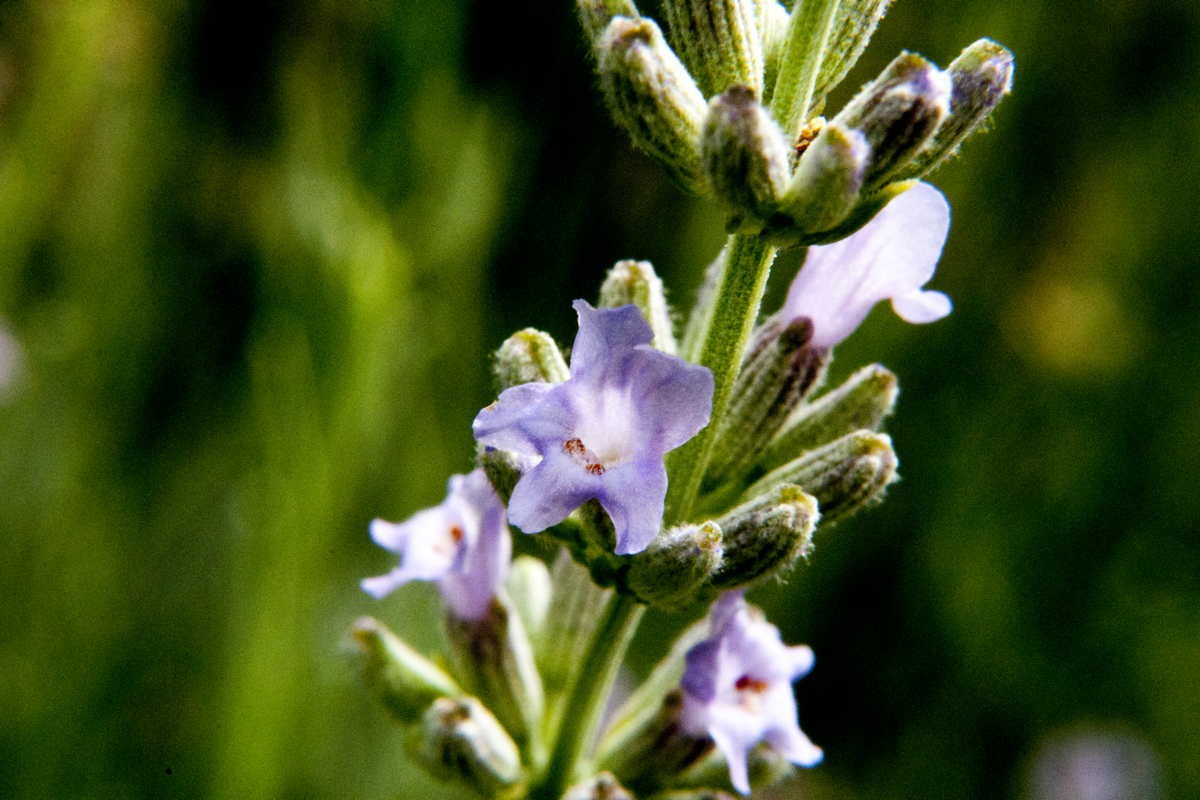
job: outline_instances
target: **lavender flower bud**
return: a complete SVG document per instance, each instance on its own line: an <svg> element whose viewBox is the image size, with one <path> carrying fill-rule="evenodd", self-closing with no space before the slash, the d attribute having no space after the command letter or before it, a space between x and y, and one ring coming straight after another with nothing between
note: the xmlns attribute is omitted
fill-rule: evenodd
<svg viewBox="0 0 1200 800"><path fill-rule="evenodd" d="M630 592L646 603L669 610L680 610L694 604L714 573L722 563L722 532L718 525L710 522L697 525L686 525L669 530L655 540L646 550L632 558L625 580L626 586Z"/></svg>
<svg viewBox="0 0 1200 800"><path fill-rule="evenodd" d="M813 94L815 104L819 105L831 89L838 85L862 55L891 0L842 0L839 4L819 71Z"/></svg>
<svg viewBox="0 0 1200 800"><path fill-rule="evenodd" d="M812 346L813 325L806 317L790 319L777 316L770 319L756 331L741 371L734 385L731 402L717 432L707 478L710 485L717 486L727 478L743 471L782 426L796 406L821 378L826 362L826 351Z"/></svg>
<svg viewBox="0 0 1200 800"><path fill-rule="evenodd" d="M794 484L784 484L732 510L718 520L725 534L725 558L712 578L712 587L721 591L747 586L785 571L802 555L807 555L811 548L812 536L819 515L817 501Z"/></svg>
<svg viewBox="0 0 1200 800"><path fill-rule="evenodd" d="M605 772L594 776L570 788L560 800L636 800L633 796L623 787L611 773Z"/></svg>
<svg viewBox="0 0 1200 800"><path fill-rule="evenodd" d="M763 9L760 0L668 0L663 5L670 33L684 63L706 97L718 94L735 85L748 86L758 95L763 89Z"/></svg>
<svg viewBox="0 0 1200 800"><path fill-rule="evenodd" d="M928 61L912 53L902 53L872 82L865 86L832 121L846 128L861 131L872 151L865 181L869 188L878 187L895 180L911 176L909 162L930 140L949 112L951 85L949 77Z"/></svg>
<svg viewBox="0 0 1200 800"><path fill-rule="evenodd" d="M493 370L501 391L516 385L535 382L550 383L560 383L568 378L568 367L559 348L550 335L532 328L527 328L512 335L501 345L494 357Z"/></svg>
<svg viewBox="0 0 1200 800"><path fill-rule="evenodd" d="M506 598L500 597L493 602L488 614L480 619L463 619L449 614L444 621L449 654L458 674L468 682L468 688L485 700L496 715L519 742L536 745L534 741L543 708L543 688L534 660L532 647L520 617Z"/></svg>
<svg viewBox="0 0 1200 800"><path fill-rule="evenodd" d="M1014 60L1010 51L990 39L981 39L966 48L946 69L952 84L949 116L913 162L913 175L926 174L954 155L963 141L975 131L982 129L1001 100L1011 91Z"/></svg>
<svg viewBox="0 0 1200 800"><path fill-rule="evenodd" d="M753 90L745 86L734 86L710 101L701 141L701 156L708 180L718 198L729 208L731 214L730 229L750 232L761 230L764 221L773 213L789 179L789 145L782 131L758 101Z"/></svg>
<svg viewBox="0 0 1200 800"><path fill-rule="evenodd" d="M677 350L669 306L666 299L663 284L649 261L622 260L616 263L610 271L601 287L599 301L599 307L614 308L626 305L635 305L648 323L653 334L652 346L671 355L675 355Z"/></svg>
<svg viewBox="0 0 1200 800"><path fill-rule="evenodd" d="M362 617L355 622L351 631L356 650L355 654L364 682L379 698L391 714L400 721L409 722L417 720L437 697L460 695L462 691L450 676L435 664L411 648L382 623L371 617Z"/></svg>
<svg viewBox="0 0 1200 800"><path fill-rule="evenodd" d="M889 436L868 431L857 431L801 456L769 473L750 487L743 496L750 497L760 495L782 484L798 484L817 499L822 519L826 522L833 522L848 516L881 496L886 486L896 478L897 461ZM732 542L727 542L727 549L733 551Z"/></svg>
<svg viewBox="0 0 1200 800"><path fill-rule="evenodd" d="M683 188L702 195L707 191L700 159L700 136L707 108L700 90L665 40L658 26L651 19L614 17L600 39L598 67L601 89L613 119L628 132L635 146L662 163Z"/></svg>
<svg viewBox="0 0 1200 800"><path fill-rule="evenodd" d="M802 155L780 203L785 235L814 234L832 229L846 218L858 203L871 153L867 140L859 131L847 129L835 122L824 126Z"/></svg>
<svg viewBox="0 0 1200 800"><path fill-rule="evenodd" d="M812 402L799 407L755 464L762 471L772 470L804 452L858 430L877 430L882 420L892 412L898 392L896 375L880 365L876 364L859 369L840 386Z"/></svg>
<svg viewBox="0 0 1200 800"><path fill-rule="evenodd" d="M589 42L596 43L614 17L620 16L637 19L640 15L635 5L631 0L576 0L576 7L585 35Z"/></svg>
<svg viewBox="0 0 1200 800"><path fill-rule="evenodd" d="M463 781L485 797L492 797L517 783L521 777L520 758L515 744L492 714L475 698L450 699L442 698L435 701L424 715L418 738L412 743L413 755L438 776Z"/></svg>

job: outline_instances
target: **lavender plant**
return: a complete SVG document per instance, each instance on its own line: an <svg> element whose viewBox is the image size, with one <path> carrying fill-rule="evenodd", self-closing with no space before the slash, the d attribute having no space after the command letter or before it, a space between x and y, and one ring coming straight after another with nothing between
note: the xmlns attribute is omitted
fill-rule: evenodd
<svg viewBox="0 0 1200 800"><path fill-rule="evenodd" d="M627 0L578 0L580 17L595 54L600 87L614 120L686 190L714 198L726 209L728 241L711 265L679 339L662 283L648 262L620 261L600 288L597 307L577 299L578 330L568 360L550 336L531 328L516 333L499 348L494 365L501 392L473 421L479 463L471 473L452 477L445 502L397 524L376 520L370 535L401 559L393 571L362 583L378 599L410 580L434 581L444 599L447 653L433 660L416 652L374 618L361 619L353 630L366 680L409 733L410 753L428 769L493 798L718 798L778 779L793 765L814 766L823 754L799 728L791 685L814 665L810 648L785 646L777 629L743 598L746 589L788 570L811 551L814 532L876 502L896 476L897 458L880 426L896 401L896 378L882 366L868 366L815 399L832 352L883 299L909 323L932 323L952 310L946 295L927 289L948 231L950 210L939 190L921 180L984 123L1011 85L1012 55L988 39L973 43L946 69L904 52L828 121L821 115L827 95L858 58L887 7L885 0L809 0L789 9L771 0L667 0L663 5L671 40ZM627 647L646 609L690 609L712 605L598 729ZM769 272L781 248L808 248L782 307L756 325ZM512 559L509 525L558 543L554 565L526 556Z"/></svg>

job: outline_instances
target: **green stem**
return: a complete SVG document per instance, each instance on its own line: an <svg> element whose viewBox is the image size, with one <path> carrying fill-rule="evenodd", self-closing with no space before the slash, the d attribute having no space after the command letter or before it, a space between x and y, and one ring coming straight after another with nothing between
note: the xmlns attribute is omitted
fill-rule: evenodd
<svg viewBox="0 0 1200 800"><path fill-rule="evenodd" d="M611 598L599 623L594 630L587 652L569 687L558 733L544 778L529 796L537 800L558 800L572 782L581 776L576 775L586 749L593 739L623 657L646 608L628 595L617 593Z"/></svg>
<svg viewBox="0 0 1200 800"><path fill-rule="evenodd" d="M774 247L753 236L733 236L730 240L723 271L715 288L715 294L708 308L697 311L706 314L698 362L712 371L715 380L711 423L690 441L670 454L668 465L670 481L663 527L687 520L696 502L705 468L710 458L714 440L715 422L721 418L729 403L731 389L740 369L745 349L758 313L769 272L777 251Z"/></svg>
<svg viewBox="0 0 1200 800"><path fill-rule="evenodd" d="M789 135L795 136L807 120L812 110L815 89L838 12L842 0L806 0L792 15L771 101L771 112Z"/></svg>

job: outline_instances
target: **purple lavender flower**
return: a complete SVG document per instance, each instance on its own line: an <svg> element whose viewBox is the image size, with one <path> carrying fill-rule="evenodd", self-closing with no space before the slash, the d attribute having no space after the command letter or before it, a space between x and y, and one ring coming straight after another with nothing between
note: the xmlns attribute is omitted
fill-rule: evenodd
<svg viewBox="0 0 1200 800"><path fill-rule="evenodd" d="M733 786L742 794L749 794L748 753L763 740L787 760L805 767L820 763L823 754L798 727L791 683L809 672L815 657L808 646L788 647L782 643L778 630L747 605L740 591L724 594L710 612L711 636L687 652L685 672L681 682L684 698L681 723L689 734L710 736L727 761Z"/></svg>
<svg viewBox="0 0 1200 800"><path fill-rule="evenodd" d="M574 304L580 327L572 350L569 380L559 384L529 383L510 388L474 419L474 436L485 445L512 451L532 464L516 484L508 508L510 522L532 534L558 523L588 499L597 499L612 519L616 534L618 555L640 552L655 538L661 525L667 481L663 455L686 442L710 421L713 381L710 371L651 348L652 331L635 306L599 310L578 299Z"/></svg>
<svg viewBox="0 0 1200 800"><path fill-rule="evenodd" d="M455 475L449 479L447 497L440 505L420 511L404 522L396 524L377 519L371 523L371 537L379 545L401 555L401 564L386 575L364 579L360 584L365 591L379 599L411 580L429 580L437 582L441 594L454 617L466 620L478 620L486 615L506 576L511 554L511 541L505 520L504 505L480 468L466 475Z"/></svg>
<svg viewBox="0 0 1200 800"><path fill-rule="evenodd" d="M896 313L910 323L928 323L942 318L951 312L951 302L945 294L920 288L932 277L948 233L950 210L942 194L930 184L919 183L896 197L864 227L845 239L829 245L810 247L804 265L791 285L781 314L789 320L807 316L813 323L812 345L821 348L830 348L847 338L861 323L876 303L889 298Z"/></svg>

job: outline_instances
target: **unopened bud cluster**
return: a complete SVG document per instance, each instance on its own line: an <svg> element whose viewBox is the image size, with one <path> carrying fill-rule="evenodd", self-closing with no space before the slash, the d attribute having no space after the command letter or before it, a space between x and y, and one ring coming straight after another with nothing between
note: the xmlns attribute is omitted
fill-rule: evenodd
<svg viewBox="0 0 1200 800"><path fill-rule="evenodd" d="M630 2L579 0L577 4L593 43L601 87L614 119L630 136L635 146L660 161L683 186L697 194L715 196L727 209L729 231L763 234L780 246L832 242L857 229L911 181L923 177L955 153L963 141L982 126L1011 87L1013 59L1009 51L986 38L971 45L944 70L921 56L904 52L836 114L823 113L827 94L843 79L866 46L888 5L887 0L815 0L796 4L793 12L770 0L675 0L663 4L669 35Z"/></svg>

